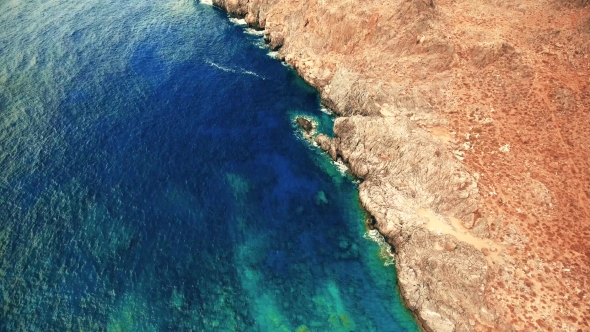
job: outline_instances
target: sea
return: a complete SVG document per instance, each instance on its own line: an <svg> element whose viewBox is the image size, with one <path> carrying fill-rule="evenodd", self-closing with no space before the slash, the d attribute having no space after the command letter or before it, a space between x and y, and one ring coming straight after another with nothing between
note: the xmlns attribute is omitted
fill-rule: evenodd
<svg viewBox="0 0 590 332"><path fill-rule="evenodd" d="M0 0L0 331L418 331L416 323L401 301L391 256L380 235L366 229L367 216L359 204L357 181L305 138L294 120L301 115L317 123L317 131L332 136L333 117L321 107L318 93L268 50L261 34L209 4L188 0Z"/></svg>

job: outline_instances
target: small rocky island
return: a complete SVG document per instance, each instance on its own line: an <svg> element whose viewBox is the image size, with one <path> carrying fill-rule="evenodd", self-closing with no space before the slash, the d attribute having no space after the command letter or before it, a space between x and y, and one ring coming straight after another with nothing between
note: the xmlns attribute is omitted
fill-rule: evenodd
<svg viewBox="0 0 590 332"><path fill-rule="evenodd" d="M310 134L314 128L313 123L309 120L303 117L297 117L296 120L297 124L308 134Z"/></svg>

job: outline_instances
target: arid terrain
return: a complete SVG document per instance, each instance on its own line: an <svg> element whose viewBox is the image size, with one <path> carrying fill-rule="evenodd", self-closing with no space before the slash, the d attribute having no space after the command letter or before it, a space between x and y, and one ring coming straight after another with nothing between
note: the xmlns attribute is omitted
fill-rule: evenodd
<svg viewBox="0 0 590 332"><path fill-rule="evenodd" d="M350 1L340 0L216 0L212 1L253 26L264 30L271 47L321 94L323 103L340 116L335 122L335 139L320 135L316 142L335 159L342 158L362 181L358 192L365 208L374 216L374 226L394 245L402 296L426 331L454 331L517 330L590 331L590 0L477 0L471 1L433 0Z"/></svg>

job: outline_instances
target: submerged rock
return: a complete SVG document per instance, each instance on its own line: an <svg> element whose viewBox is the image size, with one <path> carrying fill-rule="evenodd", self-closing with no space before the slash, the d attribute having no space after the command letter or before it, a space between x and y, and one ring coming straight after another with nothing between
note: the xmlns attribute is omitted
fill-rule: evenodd
<svg viewBox="0 0 590 332"><path fill-rule="evenodd" d="M328 200L324 191L318 191L318 192L315 197L315 201L316 205L324 205L328 204Z"/></svg>

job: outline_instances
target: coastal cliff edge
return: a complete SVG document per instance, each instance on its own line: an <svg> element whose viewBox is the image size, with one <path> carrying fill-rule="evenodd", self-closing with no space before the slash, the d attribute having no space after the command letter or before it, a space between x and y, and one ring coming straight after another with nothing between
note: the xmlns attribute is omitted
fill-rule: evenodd
<svg viewBox="0 0 590 332"><path fill-rule="evenodd" d="M405 302L425 331L551 330L574 331L590 329L590 308L587 290L590 286L590 157L590 5L589 1L531 0L520 1L484 0L471 2L411 0L353 2L344 0L213 0L213 4L263 31L270 47L320 93L323 103L338 115L334 125L335 139L319 134L315 141L334 159L342 159L361 181L358 192L363 206L374 218L374 225L394 248L400 289Z"/></svg>

